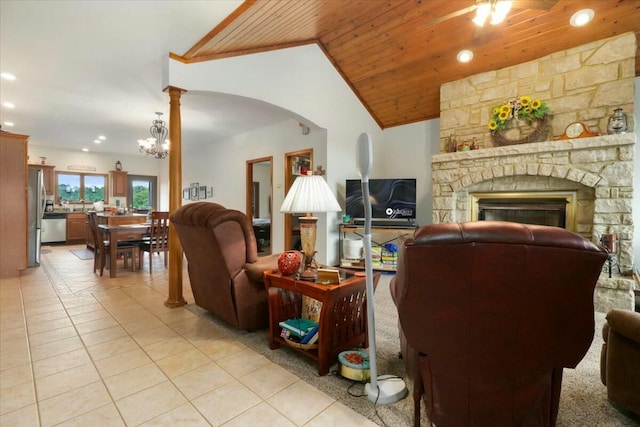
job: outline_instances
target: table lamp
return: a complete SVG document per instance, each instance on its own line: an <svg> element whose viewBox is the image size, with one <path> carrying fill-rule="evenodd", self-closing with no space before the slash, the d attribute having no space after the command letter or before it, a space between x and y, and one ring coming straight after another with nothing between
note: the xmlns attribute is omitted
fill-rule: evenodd
<svg viewBox="0 0 640 427"><path fill-rule="evenodd" d="M334 212L342 210L335 197L323 177L308 171L306 175L297 177L290 189L280 209L284 213L305 213L306 215L298 218L300 225L300 233L304 260L303 271L299 275L298 279L313 281L317 279L317 265L314 259L318 217L312 216L312 212Z"/></svg>

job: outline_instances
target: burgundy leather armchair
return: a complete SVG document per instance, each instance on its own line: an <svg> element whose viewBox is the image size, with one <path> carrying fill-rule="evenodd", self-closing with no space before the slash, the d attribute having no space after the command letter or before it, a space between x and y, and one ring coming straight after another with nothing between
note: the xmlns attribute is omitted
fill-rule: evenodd
<svg viewBox="0 0 640 427"><path fill-rule="evenodd" d="M606 320L602 330L604 342L601 353L601 379L603 384L607 386L607 394L610 401L615 403L639 416L640 416L640 313L624 310L613 309L607 313Z"/></svg>
<svg viewBox="0 0 640 427"><path fill-rule="evenodd" d="M415 424L419 426L421 397L425 396L427 414L431 422L439 426L489 425L493 426L556 425L563 369L576 366L588 351L594 335L593 291L607 255L604 250L580 236L560 228L501 222L482 221L465 223L428 225L420 228L399 247L398 272L391 285L391 292L398 311L403 355L414 387Z"/></svg>
<svg viewBox="0 0 640 427"><path fill-rule="evenodd" d="M257 253L257 245L251 221L244 213L226 208L216 203L198 202L184 205L171 216L171 223L175 228L188 262L188 273L195 301L197 305L211 312L226 322L240 329L256 330L268 327L269 316L266 292L263 282L263 271L277 269L278 254L259 257Z"/></svg>

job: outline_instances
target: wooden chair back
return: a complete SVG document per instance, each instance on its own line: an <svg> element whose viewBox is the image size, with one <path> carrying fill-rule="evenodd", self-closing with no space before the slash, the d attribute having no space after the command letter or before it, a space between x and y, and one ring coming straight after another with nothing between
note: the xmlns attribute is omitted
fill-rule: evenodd
<svg viewBox="0 0 640 427"><path fill-rule="evenodd" d="M167 265L167 254L169 250L168 244L169 236L169 218L170 216L168 211L153 211L150 216L150 228L149 239L145 239L144 241L138 243L138 246L141 251L149 253L149 264L150 274L153 270L153 253L158 253L163 252L165 268ZM139 257L139 268L142 269L142 256Z"/></svg>
<svg viewBox="0 0 640 427"><path fill-rule="evenodd" d="M164 252L168 251L169 227L169 211L153 211L151 215L150 242L150 252Z"/></svg>

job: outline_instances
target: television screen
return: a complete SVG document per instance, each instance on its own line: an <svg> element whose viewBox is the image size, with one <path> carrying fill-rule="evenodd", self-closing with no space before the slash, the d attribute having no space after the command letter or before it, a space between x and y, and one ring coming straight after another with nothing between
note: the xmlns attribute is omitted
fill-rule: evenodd
<svg viewBox="0 0 640 427"><path fill-rule="evenodd" d="M377 219L416 219L416 179L369 179L369 194L371 202L372 212L372 218ZM364 206L362 197L361 180L346 180L346 214L355 219L364 218Z"/></svg>

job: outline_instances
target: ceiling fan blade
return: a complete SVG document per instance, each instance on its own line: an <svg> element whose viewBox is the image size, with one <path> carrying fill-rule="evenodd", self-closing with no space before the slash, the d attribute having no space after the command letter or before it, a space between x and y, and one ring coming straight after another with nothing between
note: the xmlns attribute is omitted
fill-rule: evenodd
<svg viewBox="0 0 640 427"><path fill-rule="evenodd" d="M443 22L450 19L463 15L476 9L477 8L476 4L471 6L467 7L451 13L442 16L427 22L427 25L435 25Z"/></svg>
<svg viewBox="0 0 640 427"><path fill-rule="evenodd" d="M522 9L529 9L548 10L552 9L559 0L515 0L513 4L513 8Z"/></svg>

